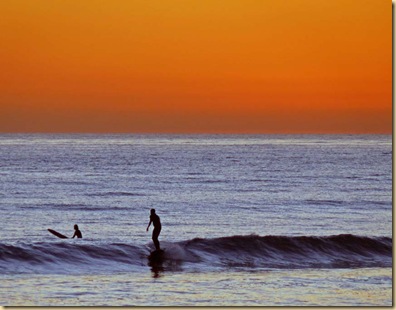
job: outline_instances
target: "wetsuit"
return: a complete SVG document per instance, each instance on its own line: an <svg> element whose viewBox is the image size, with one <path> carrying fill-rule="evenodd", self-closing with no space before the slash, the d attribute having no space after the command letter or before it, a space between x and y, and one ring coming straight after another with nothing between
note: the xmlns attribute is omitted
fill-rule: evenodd
<svg viewBox="0 0 396 310"><path fill-rule="evenodd" d="M80 230L76 229L78 230L75 230L75 232L72 238L77 237L78 238L82 238L82 234Z"/></svg>
<svg viewBox="0 0 396 310"><path fill-rule="evenodd" d="M150 221L153 222L154 229L152 235L152 239L156 248L156 250L160 250L160 244L158 238L161 231L161 224L159 216L155 214L151 214L153 215L150 215Z"/></svg>

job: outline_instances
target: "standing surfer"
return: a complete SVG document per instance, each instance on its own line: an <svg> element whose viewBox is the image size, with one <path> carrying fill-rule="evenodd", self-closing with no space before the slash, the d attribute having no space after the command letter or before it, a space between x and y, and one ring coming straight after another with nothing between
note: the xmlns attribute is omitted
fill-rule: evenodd
<svg viewBox="0 0 396 310"><path fill-rule="evenodd" d="M160 250L160 244L158 240L159 235L161 231L161 224L159 216L155 213L155 209L151 209L150 220L148 225L146 231L148 231L151 224L152 223L153 223L154 229L152 235L152 239L156 248L156 250Z"/></svg>

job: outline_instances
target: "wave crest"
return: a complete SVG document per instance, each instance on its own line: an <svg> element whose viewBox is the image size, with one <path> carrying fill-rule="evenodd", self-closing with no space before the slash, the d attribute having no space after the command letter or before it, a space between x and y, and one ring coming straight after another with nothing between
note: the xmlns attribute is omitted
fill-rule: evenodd
<svg viewBox="0 0 396 310"><path fill-rule="evenodd" d="M245 236L232 236L212 239L198 238L173 243L164 241L160 243L166 248L165 253L166 262L170 264L199 264L195 266L235 268L239 267L248 268L280 268L284 269L307 268L341 268L374 267L392 267L392 238L384 237L366 237L351 235L319 236L268 236L249 235ZM0 271L4 273L35 272L58 272L67 273L74 272L107 271L112 272L129 270L134 267L147 266L147 256L151 250L145 245L137 245L120 243L102 244L79 243L66 241L51 243L45 242L30 244L9 245L0 243Z"/></svg>

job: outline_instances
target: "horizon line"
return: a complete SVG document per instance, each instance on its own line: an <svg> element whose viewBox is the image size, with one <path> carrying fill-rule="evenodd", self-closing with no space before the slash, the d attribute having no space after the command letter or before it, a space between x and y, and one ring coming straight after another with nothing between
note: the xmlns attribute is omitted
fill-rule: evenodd
<svg viewBox="0 0 396 310"><path fill-rule="evenodd" d="M293 132L295 133L287 132L222 132L46 132L39 132L0 132L0 135L62 135L176 135L192 135L196 136L203 135L243 135L247 136L248 135L389 135L393 136L393 132L389 133L381 132L372 132L362 133L342 132L339 133L335 132Z"/></svg>

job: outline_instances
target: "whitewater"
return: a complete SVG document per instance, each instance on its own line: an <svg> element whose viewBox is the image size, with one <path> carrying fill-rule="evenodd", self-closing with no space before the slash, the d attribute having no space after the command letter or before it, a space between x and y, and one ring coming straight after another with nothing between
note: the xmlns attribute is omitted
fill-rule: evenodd
<svg viewBox="0 0 396 310"><path fill-rule="evenodd" d="M2 222L0 237L0 306L287 306L392 306L392 137L388 135L101 135L2 134L0 138L0 215ZM161 247L165 249L164 260L157 264L151 264L147 257L154 248L150 232L146 232L151 207L155 208L162 221ZM47 232L49 227L71 238L74 224L78 225L83 234L83 239L60 239Z"/></svg>

